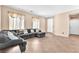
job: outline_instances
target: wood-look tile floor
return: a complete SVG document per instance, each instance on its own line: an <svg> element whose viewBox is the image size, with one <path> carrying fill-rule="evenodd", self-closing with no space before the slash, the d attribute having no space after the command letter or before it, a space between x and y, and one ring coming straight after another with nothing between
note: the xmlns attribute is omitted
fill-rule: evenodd
<svg viewBox="0 0 79 59"><path fill-rule="evenodd" d="M41 38L35 38L37 37L25 40L27 41L26 49L27 48L25 52L28 53L53 53L58 52L59 54L59 52L61 53L64 52L62 53L66 52L64 53L69 52L71 53L72 52L76 53L74 52L79 52L79 36L72 35L68 38L63 37L59 36L56 36L52 34L47 33L46 36L47 37ZM19 46L15 46L17 47L13 47L6 50L3 51L5 52L6 51L10 53L20 53L20 51Z"/></svg>

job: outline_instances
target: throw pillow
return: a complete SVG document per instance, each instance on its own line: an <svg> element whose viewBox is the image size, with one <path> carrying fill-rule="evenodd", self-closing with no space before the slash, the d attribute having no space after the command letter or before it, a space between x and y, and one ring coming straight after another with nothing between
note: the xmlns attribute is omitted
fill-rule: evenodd
<svg viewBox="0 0 79 59"><path fill-rule="evenodd" d="M12 35L14 34L8 31L8 35L9 39L14 40L18 39L18 37L17 37L14 35Z"/></svg>
<svg viewBox="0 0 79 59"><path fill-rule="evenodd" d="M31 30L32 33L34 33L34 30Z"/></svg>

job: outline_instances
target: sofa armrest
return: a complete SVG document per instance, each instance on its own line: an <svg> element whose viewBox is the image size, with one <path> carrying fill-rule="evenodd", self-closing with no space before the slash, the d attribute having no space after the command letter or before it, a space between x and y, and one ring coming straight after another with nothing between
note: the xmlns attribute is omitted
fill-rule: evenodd
<svg viewBox="0 0 79 59"><path fill-rule="evenodd" d="M0 43L0 49L3 49L13 46L20 44L24 41L18 39L16 40L10 40L3 43Z"/></svg>
<svg viewBox="0 0 79 59"><path fill-rule="evenodd" d="M25 42L19 44L20 50L21 52L25 52L26 48L26 46L27 42L23 41Z"/></svg>

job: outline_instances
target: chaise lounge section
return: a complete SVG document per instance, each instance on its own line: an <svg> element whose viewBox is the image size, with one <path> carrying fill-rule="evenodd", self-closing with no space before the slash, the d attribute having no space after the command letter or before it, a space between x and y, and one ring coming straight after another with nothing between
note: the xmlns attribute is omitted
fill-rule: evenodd
<svg viewBox="0 0 79 59"><path fill-rule="evenodd" d="M19 36L25 39L36 37L40 38L45 37L46 32L45 34L45 32L41 32L41 30L35 29L26 29L25 31L24 29L24 34L22 34Z"/></svg>

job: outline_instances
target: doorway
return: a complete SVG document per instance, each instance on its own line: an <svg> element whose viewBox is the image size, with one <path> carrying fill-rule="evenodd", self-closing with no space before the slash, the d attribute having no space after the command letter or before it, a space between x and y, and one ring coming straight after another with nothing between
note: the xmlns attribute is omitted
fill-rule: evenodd
<svg viewBox="0 0 79 59"><path fill-rule="evenodd" d="M74 19L70 20L70 24L69 22L70 26L70 34L79 35L79 19Z"/></svg>
<svg viewBox="0 0 79 59"><path fill-rule="evenodd" d="M70 16L69 27L69 34L72 35L79 35L79 15L72 15Z"/></svg>
<svg viewBox="0 0 79 59"><path fill-rule="evenodd" d="M47 18L47 32L53 33L54 26L53 25L53 20L54 22L53 18L49 18L48 20Z"/></svg>

